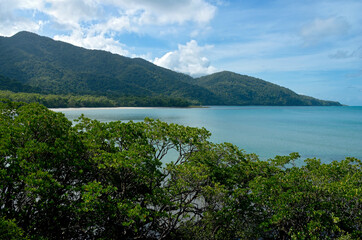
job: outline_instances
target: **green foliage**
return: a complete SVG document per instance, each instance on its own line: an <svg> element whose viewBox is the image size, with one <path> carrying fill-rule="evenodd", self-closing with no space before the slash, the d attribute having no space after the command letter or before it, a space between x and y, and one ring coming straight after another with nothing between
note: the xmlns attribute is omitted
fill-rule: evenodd
<svg viewBox="0 0 362 240"><path fill-rule="evenodd" d="M195 79L196 84L209 90L222 99L217 105L263 105L292 106L340 106L339 102L325 101L320 100L310 97L296 94L296 93L286 88L264 81L260 79L225 71Z"/></svg>
<svg viewBox="0 0 362 240"><path fill-rule="evenodd" d="M103 96L79 95L70 95L72 94L64 95L44 94L19 92L15 93L10 91L0 91L0 98L8 99L12 101L31 103L38 103L42 104L47 107L52 108L79 107L122 107L122 106L139 107L188 107L191 105L196 105L199 103L189 101L179 98L174 98L162 96L147 97L116 97L110 98Z"/></svg>
<svg viewBox="0 0 362 240"><path fill-rule="evenodd" d="M6 77L0 75L0 91L3 90L8 90L14 92L35 92L39 91L39 90L29 86L21 83L15 80L10 79Z"/></svg>
<svg viewBox="0 0 362 240"><path fill-rule="evenodd" d="M318 159L307 159L302 167L296 167L294 163L300 154L293 153L288 156L278 156L268 161L260 161L255 154L247 154L230 143L214 144L208 141L210 134L205 128L195 128L148 119L142 122L116 122L104 123L81 116L74 125L60 113L55 113L38 104L18 103L2 100L0 106L0 239L207 239L357 239L361 236L362 222L361 200L362 184L361 161L353 157L323 165Z"/></svg>
<svg viewBox="0 0 362 240"><path fill-rule="evenodd" d="M7 220L3 217L1 218L0 219L0 239L5 240L17 240L26 239L28 238L24 237L24 233L23 230L16 225L15 220Z"/></svg>
<svg viewBox="0 0 362 240"><path fill-rule="evenodd" d="M275 238L281 236L290 237L293 239L332 239L349 236L356 240L361 234L361 196L362 184L361 161L353 158L348 158L339 162L335 161L330 164L321 164L320 160L314 159L308 159L305 161L306 165L299 168L293 167L278 171L273 176L267 177L258 177L251 183L252 195L254 195L254 202L262 211L264 215L264 219L261 225L262 236L266 236ZM290 156L291 162L296 157Z"/></svg>
<svg viewBox="0 0 362 240"><path fill-rule="evenodd" d="M21 32L9 38L0 36L0 74L9 78L4 79L0 78L0 90L7 90L17 92L27 92L62 95L75 95L74 104L71 100L69 105L81 105L88 101L79 101L79 95L96 98L105 97L109 100L97 99L95 105L110 106L113 101L122 106L183 106L185 102L207 105L341 105L337 102L323 101L305 96L298 95L290 90L262 80L229 72L222 72L195 79L184 74L165 69L139 58L133 59L103 51L88 50L57 41L28 32ZM62 105L65 100L61 97Z"/></svg>

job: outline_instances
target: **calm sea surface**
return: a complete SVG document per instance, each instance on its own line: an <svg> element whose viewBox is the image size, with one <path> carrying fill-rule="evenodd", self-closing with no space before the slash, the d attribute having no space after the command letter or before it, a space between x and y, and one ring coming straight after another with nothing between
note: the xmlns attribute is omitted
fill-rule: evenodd
<svg viewBox="0 0 362 240"><path fill-rule="evenodd" d="M333 160L341 160L348 156L362 159L362 107L250 107L231 107L223 106L221 107L197 108L129 108L125 109L119 108L101 108L52 109L64 113L68 119L72 120L79 117L82 113L87 117L105 122L118 120L127 121L141 121L146 117L157 119L167 122L181 124L196 127L204 127L212 133L211 142L230 142L243 149L248 153L256 153L263 160L279 155L286 155L292 152L299 152L302 158L316 157L327 163Z"/></svg>

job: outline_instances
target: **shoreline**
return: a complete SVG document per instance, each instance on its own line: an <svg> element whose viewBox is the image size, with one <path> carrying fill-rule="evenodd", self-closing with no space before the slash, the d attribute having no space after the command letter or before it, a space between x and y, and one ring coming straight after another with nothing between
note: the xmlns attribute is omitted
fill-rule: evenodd
<svg viewBox="0 0 362 240"><path fill-rule="evenodd" d="M298 108L309 107L350 107L362 107L362 106L354 106L349 105L337 106L306 106L302 105L302 106L298 105L294 106L274 105L208 105L204 106L199 106L177 107L126 107L71 107L53 108L49 107L47 108L53 111L82 110L104 110L119 109L130 110L135 109L133 110L140 109L206 109L214 106L215 107L248 107L246 108L255 107L269 107L277 108L282 107L292 108L296 107Z"/></svg>
<svg viewBox="0 0 362 240"><path fill-rule="evenodd" d="M173 108L171 107L72 107L68 108L48 108L53 111L71 110L77 110L81 109L88 110L103 110L120 109L152 109L169 108Z"/></svg>
<svg viewBox="0 0 362 240"><path fill-rule="evenodd" d="M53 111L74 110L84 109L85 110L102 110L121 109L129 110L136 109L185 109L204 108L209 108L209 106L191 106L187 107L78 107L60 108L47 108Z"/></svg>

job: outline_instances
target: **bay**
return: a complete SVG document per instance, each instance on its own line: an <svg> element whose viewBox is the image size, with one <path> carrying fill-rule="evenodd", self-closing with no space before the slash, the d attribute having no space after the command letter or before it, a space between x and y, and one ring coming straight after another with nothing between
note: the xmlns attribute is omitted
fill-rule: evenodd
<svg viewBox="0 0 362 240"><path fill-rule="evenodd" d="M328 163L334 160L341 160L347 157L354 157L362 159L362 107L287 107L253 106L211 106L206 108L85 108L53 109L54 111L63 112L68 119L73 120L83 114L87 117L104 122L115 121L141 121L146 117L157 119L170 123L175 123L195 127L204 127L212 133L211 141L218 143L225 142L230 142L243 149L248 153L255 153L263 160L279 155L287 155L292 152L300 152L301 159L319 157L323 162Z"/></svg>

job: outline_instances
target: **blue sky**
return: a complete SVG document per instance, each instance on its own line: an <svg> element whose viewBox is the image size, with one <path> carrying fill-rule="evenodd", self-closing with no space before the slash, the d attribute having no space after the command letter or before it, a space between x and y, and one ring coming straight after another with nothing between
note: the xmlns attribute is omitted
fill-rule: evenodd
<svg viewBox="0 0 362 240"><path fill-rule="evenodd" d="M62 0L0 0L0 36L10 36L20 31L25 30L87 48L104 50L130 57L141 57L158 65L194 76L200 76L224 70L257 77L289 88L298 93L329 100L336 100L348 105L362 105L362 0L298 0L242 0L238 1L218 0Z"/></svg>

